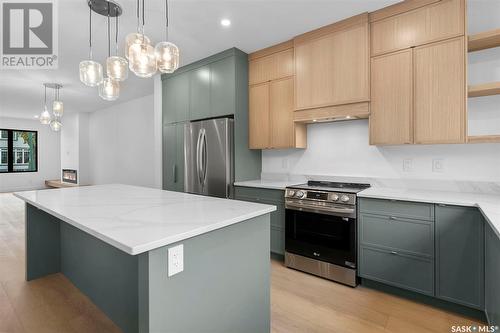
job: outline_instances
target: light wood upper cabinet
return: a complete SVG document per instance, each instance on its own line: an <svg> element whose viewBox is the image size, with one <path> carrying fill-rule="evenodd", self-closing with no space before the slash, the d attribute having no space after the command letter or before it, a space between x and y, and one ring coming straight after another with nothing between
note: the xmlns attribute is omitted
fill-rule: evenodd
<svg viewBox="0 0 500 333"><path fill-rule="evenodd" d="M300 147L305 148L305 142L299 142L302 140L299 132L296 137L296 132L305 131L305 125L294 124L293 114L294 110L294 82L293 77L274 81L270 82L270 124L271 128L270 145L273 148L281 148Z"/></svg>
<svg viewBox="0 0 500 333"><path fill-rule="evenodd" d="M464 35L465 27L465 0L442 0L442 1L377 21L371 23L371 49L372 55L378 55L445 39Z"/></svg>
<svg viewBox="0 0 500 333"><path fill-rule="evenodd" d="M465 143L466 129L466 95L465 72L465 41L464 36L445 41L414 48L414 64L415 86L414 90L415 110L415 143L424 144L449 143Z"/></svg>
<svg viewBox="0 0 500 333"><path fill-rule="evenodd" d="M296 110L300 110L368 101L370 97L369 90L369 38L368 15L364 14L294 38L295 52L295 95L296 101L295 106Z"/></svg>
<svg viewBox="0 0 500 333"><path fill-rule="evenodd" d="M269 86L268 82L251 86L249 90L249 149L265 149L269 147L270 134L269 129L270 129L269 120Z"/></svg>
<svg viewBox="0 0 500 333"><path fill-rule="evenodd" d="M413 129L412 125L413 109L413 62L412 57L413 51L410 49L404 51L372 58L371 69L371 103L370 126L370 144L375 145L384 145L411 144L413 141Z"/></svg>
<svg viewBox="0 0 500 333"><path fill-rule="evenodd" d="M289 41L267 49L259 51L250 55L249 68L249 85L256 84L294 75L294 51L292 47L293 45L291 41Z"/></svg>

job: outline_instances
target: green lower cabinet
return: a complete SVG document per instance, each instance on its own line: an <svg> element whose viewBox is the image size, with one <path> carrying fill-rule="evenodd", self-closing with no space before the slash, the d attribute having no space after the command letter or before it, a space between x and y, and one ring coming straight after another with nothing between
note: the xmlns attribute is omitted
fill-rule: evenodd
<svg viewBox="0 0 500 333"><path fill-rule="evenodd" d="M449 301L478 309L484 309L484 222L480 213L476 208L453 206L436 205L435 209L436 239L436 297Z"/></svg>
<svg viewBox="0 0 500 333"><path fill-rule="evenodd" d="M490 325L500 326L500 238L488 223L485 223L485 309Z"/></svg>
<svg viewBox="0 0 500 333"><path fill-rule="evenodd" d="M270 225L271 231L271 252L280 255L284 255L285 247L285 216L284 195L284 191L280 190L263 189L255 188L241 187L235 186L235 199L277 206L277 210L271 213L271 221Z"/></svg>
<svg viewBox="0 0 500 333"><path fill-rule="evenodd" d="M184 186L184 125L182 122L177 124L170 124L163 127L163 190L184 192Z"/></svg>

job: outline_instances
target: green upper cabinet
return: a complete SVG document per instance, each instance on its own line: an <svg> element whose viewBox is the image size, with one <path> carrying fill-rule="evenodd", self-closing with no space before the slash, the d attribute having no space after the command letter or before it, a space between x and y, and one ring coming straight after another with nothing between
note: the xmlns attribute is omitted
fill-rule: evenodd
<svg viewBox="0 0 500 333"><path fill-rule="evenodd" d="M179 73L181 74L170 77L166 80L163 81L162 90L163 88L163 123L166 124L180 122L189 120L190 78L189 73Z"/></svg>
<svg viewBox="0 0 500 333"><path fill-rule="evenodd" d="M436 296L443 299L471 307L484 309L484 223L481 215L477 208L436 205L435 211L436 221Z"/></svg>
<svg viewBox="0 0 500 333"><path fill-rule="evenodd" d="M235 61L235 57L228 57L210 64L211 74L210 97L211 95L210 112L212 117L215 117L234 114L235 110L235 96L236 98L235 89L236 89L235 78L236 74Z"/></svg>
<svg viewBox="0 0 500 333"><path fill-rule="evenodd" d="M211 74L210 65L206 65L195 69L189 72L190 80L190 119L195 120L209 118L211 117L210 104L210 96Z"/></svg>

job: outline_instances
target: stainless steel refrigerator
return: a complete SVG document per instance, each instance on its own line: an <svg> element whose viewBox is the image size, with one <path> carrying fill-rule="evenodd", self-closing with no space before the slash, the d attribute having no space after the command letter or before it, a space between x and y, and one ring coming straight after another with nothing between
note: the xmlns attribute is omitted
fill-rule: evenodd
<svg viewBox="0 0 500 333"><path fill-rule="evenodd" d="M184 150L185 164L185 191L191 193L228 198L232 195L233 171L233 119L229 118L220 118L187 123L185 126L184 134L185 142Z"/></svg>

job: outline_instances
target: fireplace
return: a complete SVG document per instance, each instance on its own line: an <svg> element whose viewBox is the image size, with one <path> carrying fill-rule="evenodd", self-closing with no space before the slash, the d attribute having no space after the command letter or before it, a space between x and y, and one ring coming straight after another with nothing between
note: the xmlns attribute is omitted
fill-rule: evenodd
<svg viewBox="0 0 500 333"><path fill-rule="evenodd" d="M62 172L62 182L70 183L74 184L78 184L77 171L78 170L68 169L63 169Z"/></svg>

